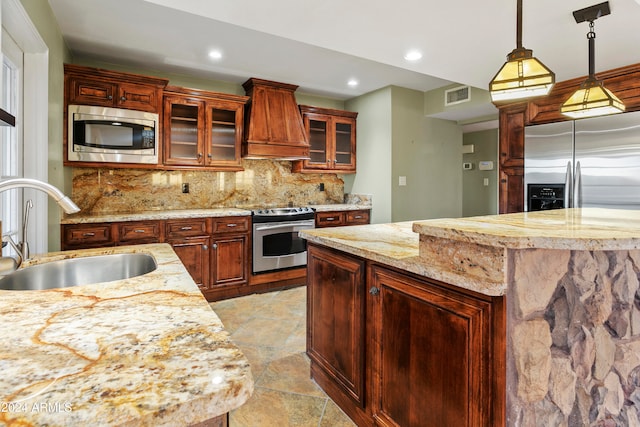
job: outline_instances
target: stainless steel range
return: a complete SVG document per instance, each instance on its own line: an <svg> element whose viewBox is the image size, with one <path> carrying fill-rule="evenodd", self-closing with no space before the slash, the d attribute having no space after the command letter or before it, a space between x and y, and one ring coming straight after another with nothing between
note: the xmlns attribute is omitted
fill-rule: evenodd
<svg viewBox="0 0 640 427"><path fill-rule="evenodd" d="M314 228L314 212L312 208L306 207L292 207L288 208L258 209L252 211L253 225L253 273L259 273L278 270L306 265L307 247L305 240L299 237L298 233L300 230Z"/></svg>

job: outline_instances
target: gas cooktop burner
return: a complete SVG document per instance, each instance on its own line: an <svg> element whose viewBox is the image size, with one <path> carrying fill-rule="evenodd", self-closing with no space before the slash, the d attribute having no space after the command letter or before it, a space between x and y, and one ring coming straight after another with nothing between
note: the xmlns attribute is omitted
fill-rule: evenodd
<svg viewBox="0 0 640 427"><path fill-rule="evenodd" d="M252 213L254 222L267 222L287 220L305 220L314 218L314 210L309 207L287 207L285 208L269 208L253 210Z"/></svg>

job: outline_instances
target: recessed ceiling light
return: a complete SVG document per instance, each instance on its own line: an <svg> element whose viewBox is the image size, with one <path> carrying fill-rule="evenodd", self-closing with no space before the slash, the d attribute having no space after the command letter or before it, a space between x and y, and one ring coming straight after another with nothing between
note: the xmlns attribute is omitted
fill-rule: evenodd
<svg viewBox="0 0 640 427"><path fill-rule="evenodd" d="M222 57L222 52L219 50L211 50L208 55L212 59L221 59Z"/></svg>
<svg viewBox="0 0 640 427"><path fill-rule="evenodd" d="M354 87L358 86L359 83L358 80L354 79L350 79L347 83L349 87Z"/></svg>
<svg viewBox="0 0 640 427"><path fill-rule="evenodd" d="M408 61L417 61L421 59L422 58L422 54L420 51L416 50L410 50L404 55L404 59Z"/></svg>

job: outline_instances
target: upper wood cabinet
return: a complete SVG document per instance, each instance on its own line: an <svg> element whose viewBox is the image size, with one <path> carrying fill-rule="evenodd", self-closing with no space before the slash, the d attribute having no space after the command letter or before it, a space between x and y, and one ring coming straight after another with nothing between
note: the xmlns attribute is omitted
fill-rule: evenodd
<svg viewBox="0 0 640 427"><path fill-rule="evenodd" d="M300 109L310 145L310 159L295 162L293 168L294 172L309 172L356 173L356 119L358 113L346 111L300 105Z"/></svg>
<svg viewBox="0 0 640 427"><path fill-rule="evenodd" d="M200 168L205 167L220 170L242 170L241 159L241 146L242 142L244 106L248 98L243 96L230 95L175 87L169 87L165 90L163 127L164 131L164 165Z"/></svg>
<svg viewBox="0 0 640 427"><path fill-rule="evenodd" d="M65 93L66 105L73 104L103 106L120 108L158 113L161 109L162 89L167 85L168 80L164 79L127 73L123 73L88 67L65 64Z"/></svg>

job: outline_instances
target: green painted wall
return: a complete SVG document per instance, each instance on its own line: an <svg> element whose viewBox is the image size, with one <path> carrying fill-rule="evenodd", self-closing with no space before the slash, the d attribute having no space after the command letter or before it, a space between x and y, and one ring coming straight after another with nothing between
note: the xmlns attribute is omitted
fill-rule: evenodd
<svg viewBox="0 0 640 427"><path fill-rule="evenodd" d="M392 222L443 217L459 217L462 213L462 178L460 161L461 157L462 135L461 129L455 122L425 117L423 108L425 93L417 91L393 86L392 95L392 136L393 140L392 159ZM406 186L400 186L398 179L406 176Z"/></svg>
<svg viewBox="0 0 640 427"><path fill-rule="evenodd" d="M345 103L346 110L358 111L356 135L357 139L357 174L343 175L346 193L371 194L373 205L371 216L371 223L387 223L392 221L391 157L392 153L392 105L391 100L392 92L391 88L387 87L350 100Z"/></svg>
<svg viewBox="0 0 640 427"><path fill-rule="evenodd" d="M464 134L463 145L473 144L475 153L463 154L462 161L472 164L473 169L463 171L463 216L498 214L498 129L483 130ZM493 170L485 171L479 170L479 161L493 161ZM488 185L484 185L484 179L488 179Z"/></svg>
<svg viewBox="0 0 640 427"><path fill-rule="evenodd" d="M48 181L55 186L61 188L69 195L71 190L71 172L69 168L64 168L62 164L63 158L63 101L64 79L63 64L71 60L71 55L63 39L56 20L47 0L20 0L23 6L48 48L49 72L48 97L49 95L48 142L49 159L48 164ZM50 251L60 250L60 226L61 210L55 202L50 201L48 209L48 246Z"/></svg>

